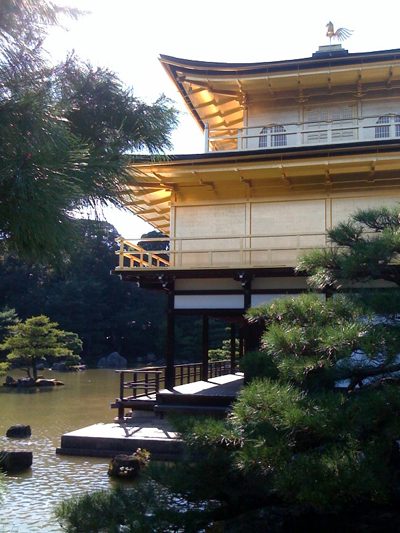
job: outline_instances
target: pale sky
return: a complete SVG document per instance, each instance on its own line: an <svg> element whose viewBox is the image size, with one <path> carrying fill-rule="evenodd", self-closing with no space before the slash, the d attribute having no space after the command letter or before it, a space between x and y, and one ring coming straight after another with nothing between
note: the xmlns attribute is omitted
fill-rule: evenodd
<svg viewBox="0 0 400 533"><path fill-rule="evenodd" d="M400 48L400 36L398 26L400 18L400 0L330 0L289 0L278 2L263 0L205 0L196 3L185 0L77 0L65 2L57 0L58 4L68 4L91 13L73 22L67 21L68 31L54 30L44 45L55 60L63 60L68 51L74 50L79 57L95 66L106 67L115 72L124 83L133 88L134 94L150 103L163 93L175 101L177 109L181 110L180 125L173 136L175 154L204 152L203 135L181 101L179 95L158 60L160 54L195 60L223 62L259 62L310 57L320 46L330 44L326 34L326 24L331 20L336 28L343 27L353 30L352 36L341 44L351 53ZM105 209L105 217L125 237L137 237L153 228L135 216Z"/></svg>

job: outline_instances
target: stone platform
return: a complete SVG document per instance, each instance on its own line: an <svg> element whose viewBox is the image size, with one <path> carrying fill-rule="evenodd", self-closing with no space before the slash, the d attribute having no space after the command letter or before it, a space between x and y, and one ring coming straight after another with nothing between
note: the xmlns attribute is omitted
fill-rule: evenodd
<svg viewBox="0 0 400 533"><path fill-rule="evenodd" d="M95 457L111 457L117 454L126 453L132 453L139 448L148 450L156 460L172 460L180 455L183 449L183 444L166 420L158 420L154 416L148 417L140 417L124 423L103 423L90 426L64 434L61 438L61 446L56 449L56 453L62 455L88 456Z"/></svg>
<svg viewBox="0 0 400 533"><path fill-rule="evenodd" d="M132 415L121 420L116 420L112 423L105 423L97 424L70 432L61 436L61 445L55 452L61 455L89 456L96 457L110 457L123 453L133 453L138 448L147 449L155 459L164 460L176 460L182 452L184 445L167 420L156 418L154 412L133 411ZM243 385L243 374L237 373L218 377L203 381L177 386L170 390L162 390L156 395L148 398L151 408L163 414L170 412L180 412L188 414L202 413L225 414L239 392ZM142 403L146 403L146 399L142 399Z"/></svg>

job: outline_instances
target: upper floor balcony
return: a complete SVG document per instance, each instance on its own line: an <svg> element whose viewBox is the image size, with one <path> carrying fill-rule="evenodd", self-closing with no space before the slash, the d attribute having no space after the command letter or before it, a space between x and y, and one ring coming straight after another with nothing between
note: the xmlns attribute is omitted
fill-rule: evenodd
<svg viewBox="0 0 400 533"><path fill-rule="evenodd" d="M374 141L379 140L400 138L400 115L394 114L387 114L364 117L354 117L307 122L276 123L240 128L211 128L206 125L205 130L205 151L236 150L278 149L287 147L314 146L330 144Z"/></svg>
<svg viewBox="0 0 400 533"><path fill-rule="evenodd" d="M294 268L299 255L317 247L321 248L328 245L326 233L316 232L300 232L296 234L262 234L218 236L182 238L124 239L117 239L121 248L115 253L119 256L119 264L115 271L120 273L132 270L150 271L163 269L170 270L221 269L282 268Z"/></svg>

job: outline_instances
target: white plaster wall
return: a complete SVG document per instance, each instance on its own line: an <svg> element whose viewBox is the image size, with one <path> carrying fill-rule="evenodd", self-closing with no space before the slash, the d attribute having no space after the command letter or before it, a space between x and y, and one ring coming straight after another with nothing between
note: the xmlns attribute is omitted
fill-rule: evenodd
<svg viewBox="0 0 400 533"><path fill-rule="evenodd" d="M185 309L244 309L244 296L239 294L237 295L175 295L175 301L174 308L182 310Z"/></svg>

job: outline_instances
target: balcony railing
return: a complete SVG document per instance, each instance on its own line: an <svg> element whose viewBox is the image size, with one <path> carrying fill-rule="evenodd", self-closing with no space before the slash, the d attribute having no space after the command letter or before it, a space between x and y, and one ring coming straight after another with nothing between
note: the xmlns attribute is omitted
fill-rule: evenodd
<svg viewBox="0 0 400 533"><path fill-rule="evenodd" d="M170 238L142 239L123 239L119 238L116 242L120 242L120 250L116 253L120 255L119 268L127 267L132 268L138 267L141 268L152 268L169 267L169 254L167 251L170 246ZM161 252L160 254L160 250L151 250L152 245L157 244L158 247L161 242L165 247L167 253Z"/></svg>
<svg viewBox="0 0 400 533"><path fill-rule="evenodd" d="M124 409L134 407L137 400L154 402L156 398L156 394L165 386L165 366L157 367L145 367L137 369L116 371L120 376L120 381L119 396L115 402L111 403L111 408L118 408L118 420L124 420ZM202 380L202 363L188 363L186 364L179 364L174 366L174 386L196 382ZM208 379L219 376L227 375L231 372L231 360L220 360L218 361L209 361L208 366ZM131 393L128 395L124 392L128 390Z"/></svg>
<svg viewBox="0 0 400 533"><path fill-rule="evenodd" d="M124 271L134 269L175 269L226 268L278 267L294 267L299 254L317 247L321 248L327 246L327 237L325 233L317 232L304 232L296 234L276 234L262 235L258 234L230 236L214 236L183 238L127 239L119 238L120 249L116 252L119 257L118 271ZM153 242L163 242L166 250L151 250ZM139 241L143 246L138 245Z"/></svg>
<svg viewBox="0 0 400 533"><path fill-rule="evenodd" d="M216 150L239 150L274 149L288 147L309 146L323 144L358 142L370 141L378 139L391 139L400 138L400 120L398 115L386 115L382 116L356 117L345 118L341 120L331 120L315 122L299 122L261 125L253 127L223 129L219 128L213 129L206 125L205 132L205 151ZM382 118L389 119L382 122Z"/></svg>

